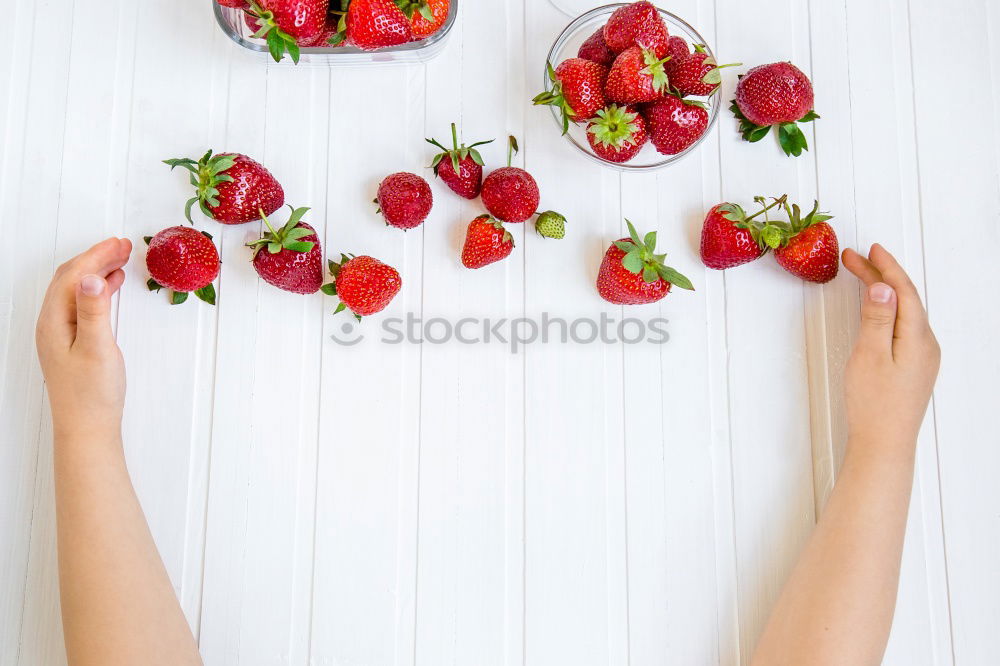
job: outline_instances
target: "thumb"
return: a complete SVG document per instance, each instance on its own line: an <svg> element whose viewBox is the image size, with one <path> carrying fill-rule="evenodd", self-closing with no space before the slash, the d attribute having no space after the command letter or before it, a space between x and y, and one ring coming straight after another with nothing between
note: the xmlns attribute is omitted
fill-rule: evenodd
<svg viewBox="0 0 1000 666"><path fill-rule="evenodd" d="M867 289L861 312L861 326L859 340L859 344L873 351L891 353L894 328L897 310L897 297L893 288L883 282L873 282Z"/></svg>
<svg viewBox="0 0 1000 666"><path fill-rule="evenodd" d="M77 311L77 325L76 342L86 345L98 345L111 338L112 334L110 322L110 296L106 280L97 275L90 274L83 276L78 284L76 297Z"/></svg>

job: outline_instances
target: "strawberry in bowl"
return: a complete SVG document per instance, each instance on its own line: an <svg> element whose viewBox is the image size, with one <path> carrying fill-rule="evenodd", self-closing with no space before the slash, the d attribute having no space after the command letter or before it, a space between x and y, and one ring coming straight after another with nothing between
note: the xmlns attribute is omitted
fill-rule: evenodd
<svg viewBox="0 0 1000 666"><path fill-rule="evenodd" d="M534 98L534 103L550 105L556 122L569 142L584 155L600 164L623 170L639 171L656 169L675 162L701 142L716 121L720 105L717 93L725 65L718 65L705 39L687 22L645 0L598 7L578 17L559 35L548 55L545 68L545 90ZM603 90L597 91L595 82L603 77Z"/></svg>

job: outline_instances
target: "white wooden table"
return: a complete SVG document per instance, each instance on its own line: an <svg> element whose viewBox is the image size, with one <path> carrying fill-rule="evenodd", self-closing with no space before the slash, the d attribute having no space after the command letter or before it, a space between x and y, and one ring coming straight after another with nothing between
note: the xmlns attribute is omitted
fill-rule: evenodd
<svg viewBox="0 0 1000 666"><path fill-rule="evenodd" d="M990 0L810 0L675 0L668 5L710 37L723 60L754 64L790 58L813 76L821 118L809 132L811 153L785 159L773 141L743 144L726 114L701 150L678 166L652 175L620 175L577 158L559 137L547 110L531 107L549 44L568 19L543 0L466 1L446 52L427 66L355 69L266 67L221 36L206 1L81 3L70 0L3 0L9 27L0 64L0 209L7 248L0 267L0 664L34 666L63 663L55 570L50 423L32 343L34 316L54 265L109 234L129 236L139 247L118 302L117 331L130 373L125 435L130 468L153 532L208 664L352 666L745 664L774 599L832 486L846 436L840 375L858 323L858 286L846 273L825 287L802 285L767 260L726 274L702 270L696 254L701 216L715 202L784 193L831 210L843 246L882 242L902 259L924 294L944 351L944 366L922 435L897 616L886 665L995 664L1000 611L1000 438L995 431L1000 233L1000 131L1000 6ZM224 263L216 309L194 301L175 308L145 290L141 237L181 221L187 180L159 160L198 155L207 148L243 151L265 162L284 184L290 204L311 206L328 253L369 252L401 268L405 287L386 314L365 321L366 340L348 349L329 340L349 318L331 316L332 299L287 295L257 281L242 245L258 226L226 228L201 220L220 245ZM383 227L370 204L376 183L391 170L420 171L432 154L423 137L446 139L451 120L471 139L500 138L483 152L492 165L500 164L507 132L522 139L524 162L541 183L542 205L567 214L570 234L558 243L518 227L514 255L502 265L472 273L456 259L465 225L481 210L434 183L437 204L425 226L405 234ZM624 316L599 299L592 284L603 249L623 231L623 216L658 231L673 263L699 287L626 314L668 318L669 344L534 344L513 355L503 344L385 345L375 338L383 317Z"/></svg>

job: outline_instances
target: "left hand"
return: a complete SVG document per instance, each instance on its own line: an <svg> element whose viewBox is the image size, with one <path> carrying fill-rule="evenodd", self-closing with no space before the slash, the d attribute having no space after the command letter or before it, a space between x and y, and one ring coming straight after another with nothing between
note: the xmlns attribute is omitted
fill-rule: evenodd
<svg viewBox="0 0 1000 666"><path fill-rule="evenodd" d="M36 345L50 401L56 441L97 438L104 441L119 441L125 393L125 374L123 358L115 340L110 321L111 297L122 285L125 275L122 268L128 261L133 246L128 239L108 238L63 264L57 270L47 291L36 325Z"/></svg>

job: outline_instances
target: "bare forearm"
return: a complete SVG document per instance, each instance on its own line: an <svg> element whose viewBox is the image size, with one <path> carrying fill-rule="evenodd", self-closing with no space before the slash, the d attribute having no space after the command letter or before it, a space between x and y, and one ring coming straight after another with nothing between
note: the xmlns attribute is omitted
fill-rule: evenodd
<svg viewBox="0 0 1000 666"><path fill-rule="evenodd" d="M120 441L73 441L66 437L56 437L55 470L61 600L68 658L71 666L142 664L201 664L200 657L146 523L129 478Z"/></svg>
<svg viewBox="0 0 1000 666"><path fill-rule="evenodd" d="M789 664L875 666L881 662L894 612L900 564L913 477L914 449L911 443L887 446L885 442L851 442L837 483L817 525L779 599L752 661L753 666L775 666Z"/></svg>

